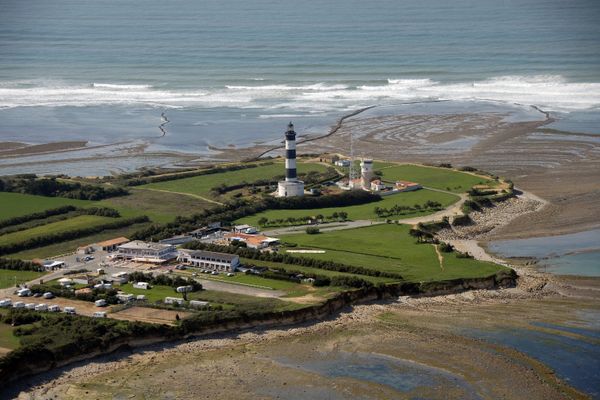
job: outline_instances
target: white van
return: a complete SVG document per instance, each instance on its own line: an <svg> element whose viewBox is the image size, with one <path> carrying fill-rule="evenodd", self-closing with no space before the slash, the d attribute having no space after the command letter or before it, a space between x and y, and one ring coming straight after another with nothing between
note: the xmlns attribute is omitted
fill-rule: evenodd
<svg viewBox="0 0 600 400"><path fill-rule="evenodd" d="M22 288L24 289L20 289L17 291L17 295L20 297L27 297L31 295L31 290L27 288Z"/></svg>
<svg viewBox="0 0 600 400"><path fill-rule="evenodd" d="M64 307L63 312L67 314L72 314L70 315L76 314L76 309L73 307Z"/></svg>
<svg viewBox="0 0 600 400"><path fill-rule="evenodd" d="M12 304L12 300L10 299L2 299L4 300L0 300L0 307L10 307Z"/></svg>
<svg viewBox="0 0 600 400"><path fill-rule="evenodd" d="M95 306L98 307L104 307L108 304L107 303L105 299L100 299L95 301Z"/></svg>
<svg viewBox="0 0 600 400"><path fill-rule="evenodd" d="M35 308L36 304L34 303L27 303L26 305L25 303L25 308L29 310L35 310Z"/></svg>
<svg viewBox="0 0 600 400"><path fill-rule="evenodd" d="M20 302L17 302L13 303L12 307L17 309L24 308L25 308L25 304L26 303L18 301Z"/></svg>
<svg viewBox="0 0 600 400"><path fill-rule="evenodd" d="M43 294L43 298L46 299L51 299L55 297L52 292L47 292Z"/></svg>
<svg viewBox="0 0 600 400"><path fill-rule="evenodd" d="M60 312L61 310L59 306L57 305L51 305L48 307L48 311L51 312Z"/></svg>
<svg viewBox="0 0 600 400"><path fill-rule="evenodd" d="M47 304L43 303L36 305L35 308L36 311L47 311L48 309L48 308Z"/></svg>
<svg viewBox="0 0 600 400"><path fill-rule="evenodd" d="M106 312L102 311L98 311L93 313L92 317L97 318L106 318L107 316Z"/></svg>

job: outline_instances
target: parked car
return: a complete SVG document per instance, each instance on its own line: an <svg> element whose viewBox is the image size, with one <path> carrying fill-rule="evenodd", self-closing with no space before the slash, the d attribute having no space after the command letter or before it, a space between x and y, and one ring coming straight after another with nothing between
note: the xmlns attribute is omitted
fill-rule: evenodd
<svg viewBox="0 0 600 400"><path fill-rule="evenodd" d="M37 292L33 294L33 297L37 298L42 297L42 294L38 292Z"/></svg>
<svg viewBox="0 0 600 400"><path fill-rule="evenodd" d="M218 275L220 274L216 271L213 271L212 270L211 275Z"/></svg>
<svg viewBox="0 0 600 400"><path fill-rule="evenodd" d="M235 274L230 272L228 273L227 274L228 277L232 277L236 275Z"/></svg>
<svg viewBox="0 0 600 400"><path fill-rule="evenodd" d="M188 268L184 265L178 265L174 268L177 270L185 270Z"/></svg>
<svg viewBox="0 0 600 400"><path fill-rule="evenodd" d="M52 292L46 292L43 294L43 298L46 299L51 299L55 297Z"/></svg>
<svg viewBox="0 0 600 400"><path fill-rule="evenodd" d="M32 293L30 289L26 288L22 288L24 289L20 289L17 291L17 295L20 297L26 297L31 296Z"/></svg>
<svg viewBox="0 0 600 400"><path fill-rule="evenodd" d="M0 307L8 307L12 306L12 302L11 299L2 299L4 300L0 300Z"/></svg>

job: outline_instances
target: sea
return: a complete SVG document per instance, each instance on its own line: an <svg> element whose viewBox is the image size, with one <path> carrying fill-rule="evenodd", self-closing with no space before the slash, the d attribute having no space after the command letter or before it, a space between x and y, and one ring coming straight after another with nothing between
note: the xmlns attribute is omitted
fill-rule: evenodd
<svg viewBox="0 0 600 400"><path fill-rule="evenodd" d="M0 141L38 143L86 139L90 146L135 141L149 143L151 150L211 155L211 147L242 147L279 140L290 119L301 135L323 133L342 115L362 107L442 100L534 105L564 116L559 127L600 134L600 2L593 0L422 0L359 0L205 0L201 1L115 0L5 0L0 2ZM168 120L164 136L158 125Z"/></svg>
<svg viewBox="0 0 600 400"><path fill-rule="evenodd" d="M164 155L145 158L115 158L110 166L122 170L171 161L169 153L186 153L211 158L215 148L242 147L279 142L287 123L292 119L300 135L324 134L339 117L366 106L392 107L409 103L445 102L443 106L489 109L489 104L540 108L560 118L551 128L600 135L600 1L594 0L303 0L166 0L0 0L0 141L39 144L62 141L87 141L89 146L100 146L97 155L134 143ZM78 171L83 175L96 174L98 166L75 160L58 163L63 155L50 154L34 158L23 157L21 166L0 167L0 174L21 172L54 173ZM582 273L582 266L597 262L600 252L562 253L553 259L579 263L570 269ZM596 266L590 274L599 274Z"/></svg>

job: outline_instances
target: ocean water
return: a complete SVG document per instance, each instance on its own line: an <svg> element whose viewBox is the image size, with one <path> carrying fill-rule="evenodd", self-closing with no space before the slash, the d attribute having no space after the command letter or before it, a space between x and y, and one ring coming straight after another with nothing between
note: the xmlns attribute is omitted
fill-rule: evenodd
<svg viewBox="0 0 600 400"><path fill-rule="evenodd" d="M42 142L81 139L97 144L131 140L147 140L154 149L207 154L209 145L249 146L255 143L278 140L288 120L293 119L300 134L321 133L344 113L369 105L390 105L418 101L488 101L534 105L565 115L565 125L596 133L600 104L600 1L529 0L375 1L206 0L201 2L144 0L109 1L43 0L9 1L0 2L0 141ZM158 128L162 111L170 118L166 137Z"/></svg>
<svg viewBox="0 0 600 400"><path fill-rule="evenodd" d="M547 272L564 275L596 276L600 276L600 229L596 229L577 233L546 237L496 241L490 243L489 250L504 257L533 257L538 259L539 268Z"/></svg>

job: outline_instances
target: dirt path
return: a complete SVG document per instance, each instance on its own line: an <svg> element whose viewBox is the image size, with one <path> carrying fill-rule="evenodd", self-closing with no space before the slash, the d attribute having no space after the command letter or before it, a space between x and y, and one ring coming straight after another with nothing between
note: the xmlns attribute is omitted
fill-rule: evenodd
<svg viewBox="0 0 600 400"><path fill-rule="evenodd" d="M223 203L198 195L189 193L172 191L159 189L151 188L133 188L136 190L146 190L160 192L169 193L173 193L187 196L202 200L208 202L219 205L223 205Z"/></svg>
<svg viewBox="0 0 600 400"><path fill-rule="evenodd" d="M441 271L442 270L444 270L443 257L439 249L439 246L435 244L433 244L433 246L437 255Z"/></svg>

